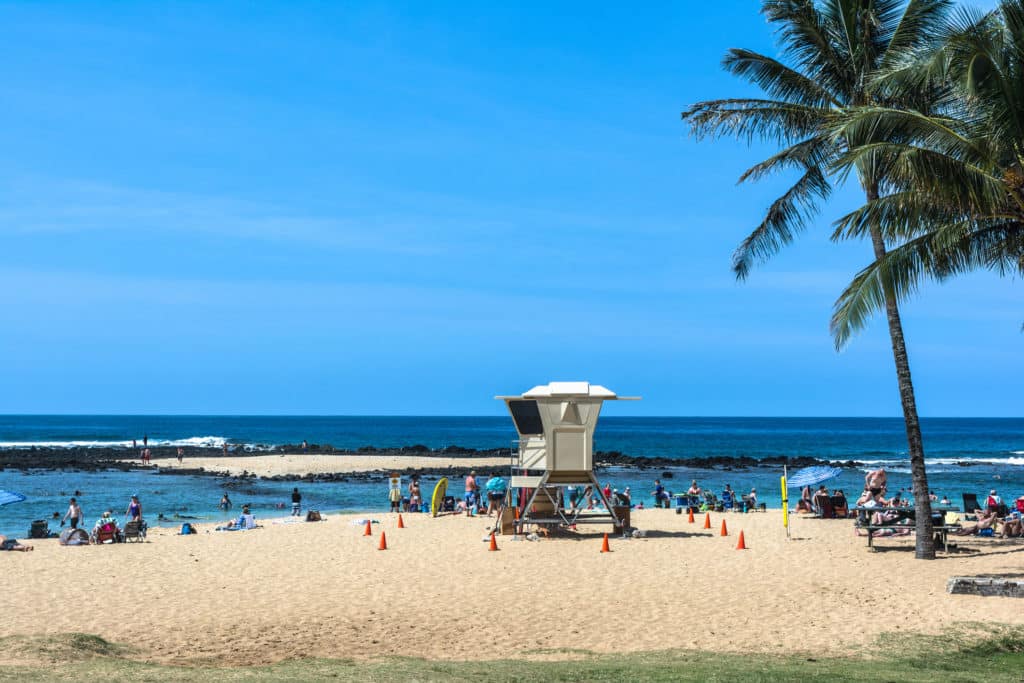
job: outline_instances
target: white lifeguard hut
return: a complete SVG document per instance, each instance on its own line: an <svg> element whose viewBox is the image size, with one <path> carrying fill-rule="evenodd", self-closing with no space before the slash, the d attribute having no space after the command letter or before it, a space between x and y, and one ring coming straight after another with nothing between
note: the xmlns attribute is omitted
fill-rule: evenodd
<svg viewBox="0 0 1024 683"><path fill-rule="evenodd" d="M603 402L610 400L639 400L639 397L622 397L602 386L578 382L555 382L537 386L518 396L496 396L506 403L519 437L512 448L512 470L510 478L511 504L520 511L516 525L519 530L526 524L551 525L569 525L610 521L617 527L621 527L623 521L610 500L606 500L593 470L593 437ZM581 493L590 487L590 494L603 502L604 511L586 510L586 500L572 506L563 494L566 487L576 487Z"/></svg>

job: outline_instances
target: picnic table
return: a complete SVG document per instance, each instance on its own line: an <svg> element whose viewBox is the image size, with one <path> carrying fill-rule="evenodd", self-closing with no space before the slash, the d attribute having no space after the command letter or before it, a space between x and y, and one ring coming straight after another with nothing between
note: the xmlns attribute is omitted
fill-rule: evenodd
<svg viewBox="0 0 1024 683"><path fill-rule="evenodd" d="M905 529L911 531L916 531L916 508L912 506L889 507L883 506L866 507L862 506L856 506L850 509L856 515L858 527L867 530L868 548L873 547L874 532L887 529ZM952 530L956 530L961 527L957 524L947 524L944 519L947 512L959 512L960 508L950 505L933 505L931 508L933 515L940 514L944 517L942 523L933 526L933 530L940 535L944 551L948 552L948 533ZM883 512L896 513L897 517L883 524L873 524L870 517L877 512ZM909 520L910 524L903 524L904 520Z"/></svg>

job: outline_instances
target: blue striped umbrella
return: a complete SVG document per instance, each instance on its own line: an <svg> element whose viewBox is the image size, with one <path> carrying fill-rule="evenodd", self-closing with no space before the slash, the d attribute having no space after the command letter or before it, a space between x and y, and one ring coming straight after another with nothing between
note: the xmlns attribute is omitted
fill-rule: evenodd
<svg viewBox="0 0 1024 683"><path fill-rule="evenodd" d="M801 488L818 484L839 475L842 471L841 469L829 466L811 466L797 471L787 478L787 487Z"/></svg>
<svg viewBox="0 0 1024 683"><path fill-rule="evenodd" d="M0 490L0 506L12 503L21 502L27 498L24 495L13 492L2 490Z"/></svg>

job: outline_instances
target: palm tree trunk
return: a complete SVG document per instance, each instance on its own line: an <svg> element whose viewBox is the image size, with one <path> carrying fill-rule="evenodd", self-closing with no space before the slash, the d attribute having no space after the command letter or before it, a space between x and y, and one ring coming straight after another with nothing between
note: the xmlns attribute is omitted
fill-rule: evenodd
<svg viewBox="0 0 1024 683"><path fill-rule="evenodd" d="M914 391L898 305L894 294L887 288L885 294L885 307L907 436L916 513L916 545L915 558L920 559L935 559L935 551L931 516L930 493L927 478L923 445ZM885 243L879 225L871 224L870 235L876 261L882 259L886 253ZM865 190L869 202L878 198L877 188L872 187Z"/></svg>

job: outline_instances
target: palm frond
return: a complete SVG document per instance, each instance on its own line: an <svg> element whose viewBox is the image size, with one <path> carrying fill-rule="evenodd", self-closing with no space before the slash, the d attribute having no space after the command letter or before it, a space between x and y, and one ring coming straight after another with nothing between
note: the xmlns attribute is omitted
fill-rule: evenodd
<svg viewBox="0 0 1024 683"><path fill-rule="evenodd" d="M831 192L831 186L819 166L811 166L787 192L773 202L760 225L742 242L733 255L733 270L738 280L746 279L755 263L763 262L793 241L795 235L804 230L809 219L816 213L818 202L826 200Z"/></svg>

